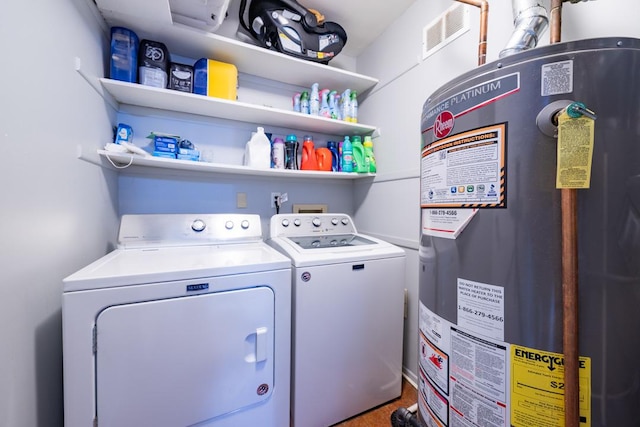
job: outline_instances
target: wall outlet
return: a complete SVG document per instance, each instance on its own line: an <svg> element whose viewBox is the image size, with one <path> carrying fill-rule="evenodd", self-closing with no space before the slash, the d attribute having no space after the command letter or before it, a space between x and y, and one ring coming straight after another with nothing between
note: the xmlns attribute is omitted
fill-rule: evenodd
<svg viewBox="0 0 640 427"><path fill-rule="evenodd" d="M281 197L281 193L279 192L271 192L271 196L270 201L271 199L270 206L270 207L275 208L276 206L275 202L277 197Z"/></svg>
<svg viewBox="0 0 640 427"><path fill-rule="evenodd" d="M247 194L243 192L238 192L236 195L236 207L239 208L247 208Z"/></svg>

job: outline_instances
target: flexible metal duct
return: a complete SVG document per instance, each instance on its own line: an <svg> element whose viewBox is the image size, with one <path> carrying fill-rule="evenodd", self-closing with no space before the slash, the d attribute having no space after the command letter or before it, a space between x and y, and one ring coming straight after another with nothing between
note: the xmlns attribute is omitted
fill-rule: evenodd
<svg viewBox="0 0 640 427"><path fill-rule="evenodd" d="M512 0L514 23L515 28L513 33L505 48L499 54L500 58L507 56L532 48L536 46L540 35L544 32L548 25L547 11L540 0Z"/></svg>

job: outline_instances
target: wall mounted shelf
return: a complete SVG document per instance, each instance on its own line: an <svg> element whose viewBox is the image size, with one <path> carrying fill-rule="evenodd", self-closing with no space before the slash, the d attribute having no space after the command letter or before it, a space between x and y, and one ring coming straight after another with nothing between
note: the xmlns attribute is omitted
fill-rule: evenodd
<svg viewBox="0 0 640 427"><path fill-rule="evenodd" d="M98 150L98 154L108 162L110 160L120 171L130 168L137 170L144 168L152 168L165 169L194 172L216 173L228 175L229 174L278 178L290 178L301 179L305 178L318 179L326 179L349 180L368 178L373 178L376 174L363 174L340 172L312 171L302 170L267 169L257 169L239 165L230 165L215 163L190 161L186 160L176 160L150 156L146 157L131 154L114 152L103 150Z"/></svg>
<svg viewBox="0 0 640 427"><path fill-rule="evenodd" d="M135 31L141 40L145 38L165 43L170 52L195 60L204 57L234 64L240 72L303 87L310 87L312 83L317 82L323 87L329 87L341 91L348 88L363 94L378 83L378 79L358 74L329 65L321 64L300 59L248 43L177 23L173 22L168 0L96 0L97 5L106 22L111 26L122 26Z"/></svg>
<svg viewBox="0 0 640 427"><path fill-rule="evenodd" d="M241 102L166 89L102 78L100 81L105 90L109 93L121 104L160 109L175 112L180 112L231 120L246 122L266 127L279 127L335 135L350 135L354 134L367 135L372 134L376 127L358 123L353 123L316 116L312 116L295 112Z"/></svg>

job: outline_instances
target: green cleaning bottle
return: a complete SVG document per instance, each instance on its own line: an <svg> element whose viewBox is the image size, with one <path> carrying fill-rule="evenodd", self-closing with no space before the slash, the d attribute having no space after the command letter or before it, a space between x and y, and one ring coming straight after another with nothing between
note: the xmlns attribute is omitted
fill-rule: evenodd
<svg viewBox="0 0 640 427"><path fill-rule="evenodd" d="M365 160L366 157L361 137L355 134L352 141L353 159L353 168L354 172L361 173L368 173L368 168L366 167Z"/></svg>
<svg viewBox="0 0 640 427"><path fill-rule="evenodd" d="M364 150L365 164L368 164L368 169L366 170L370 173L376 173L377 170L375 158L373 150L373 145L372 141L371 136L365 136L363 144Z"/></svg>

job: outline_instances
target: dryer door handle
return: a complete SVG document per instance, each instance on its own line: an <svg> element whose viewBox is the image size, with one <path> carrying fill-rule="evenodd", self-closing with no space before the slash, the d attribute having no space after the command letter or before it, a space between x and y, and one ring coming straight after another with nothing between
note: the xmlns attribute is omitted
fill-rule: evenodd
<svg viewBox="0 0 640 427"><path fill-rule="evenodd" d="M266 360L268 353L267 349L268 345L268 329L265 327L261 327L256 329L256 362L261 362Z"/></svg>

